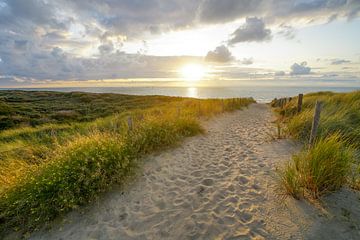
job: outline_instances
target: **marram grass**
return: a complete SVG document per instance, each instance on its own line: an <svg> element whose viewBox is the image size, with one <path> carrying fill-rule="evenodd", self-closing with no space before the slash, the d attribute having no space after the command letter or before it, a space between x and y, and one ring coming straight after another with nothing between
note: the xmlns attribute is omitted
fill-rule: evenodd
<svg viewBox="0 0 360 240"><path fill-rule="evenodd" d="M123 184L136 168L138 160L143 155L169 147L181 141L184 137L193 136L203 131L199 122L199 118L207 118L225 111L232 111L246 106L255 101L251 99L206 100L184 99L183 100L169 103L158 107L140 108L84 123L53 124L40 126L33 128L28 127L8 130L0 132L0 141L2 145L0 152L0 236L10 229L31 231L65 213L82 205L88 204L114 184ZM128 116L132 118L133 130L129 131L127 125Z"/></svg>
<svg viewBox="0 0 360 240"><path fill-rule="evenodd" d="M291 136L304 141L308 140L310 134L314 108L316 101L322 101L323 103L319 128L319 136L324 137L329 136L335 133L339 133L352 144L356 145L357 148L360 148L360 91L356 91L349 93L340 93L324 92L309 94L305 95L303 101L303 111L298 114L296 110L297 108L297 97L293 98L292 101L285 105L285 108L277 110L282 117L282 119L287 128L287 133Z"/></svg>
<svg viewBox="0 0 360 240"><path fill-rule="evenodd" d="M326 138L318 140L313 147L304 150L293 156L291 162L288 162L280 172L281 180L283 186L286 192L296 198L301 198L301 197L317 199L322 195L338 190L346 183L351 169L351 165L354 160L354 150L346 145L339 134L335 134Z"/></svg>
<svg viewBox="0 0 360 240"><path fill-rule="evenodd" d="M297 113L297 97L294 98L282 108L275 109L279 114L283 124L286 126L286 133L291 136L305 143L304 149L301 153L294 155L292 161L285 164L280 172L281 181L283 187L287 193L297 198L302 197L306 197L317 198L324 194L334 191L345 185L358 189L360 184L359 158L360 146L360 91L348 93L342 93L322 92L304 95L303 110L301 113ZM323 105L321 115L317 140L316 144L310 148L307 144L309 139L314 111L315 101L322 101Z"/></svg>

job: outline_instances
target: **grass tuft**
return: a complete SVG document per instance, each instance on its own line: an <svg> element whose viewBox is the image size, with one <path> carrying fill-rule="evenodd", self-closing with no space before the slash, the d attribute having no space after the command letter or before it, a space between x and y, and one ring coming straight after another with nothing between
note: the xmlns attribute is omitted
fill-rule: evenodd
<svg viewBox="0 0 360 240"><path fill-rule="evenodd" d="M323 195L337 190L343 186L347 181L347 177L351 170L351 165L354 161L354 150L348 146L348 144L343 141L340 134L335 134L326 138L318 140L312 148L306 149L295 155L293 157L291 161L285 165L284 169L280 171L281 181L286 193L298 199L302 197L316 199Z"/></svg>

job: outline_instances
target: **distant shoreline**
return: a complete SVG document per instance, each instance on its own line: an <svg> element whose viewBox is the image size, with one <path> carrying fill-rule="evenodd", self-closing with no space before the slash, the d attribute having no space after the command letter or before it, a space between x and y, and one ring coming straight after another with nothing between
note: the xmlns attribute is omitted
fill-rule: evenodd
<svg viewBox="0 0 360 240"><path fill-rule="evenodd" d="M356 86L352 87L346 86L341 87L337 86L305 86L301 87L297 86L258 86L255 85L251 86L240 86L229 87L225 86L213 87L185 87L181 86L167 87L148 87L150 86L142 87L137 86L131 87L65 87L43 88L0 88L0 91L12 90L33 91L44 91L67 92L103 93L110 93L130 95L150 96L157 95L177 97L186 97L206 99L207 98L228 98L253 97L258 103L266 103L271 102L274 98L289 97L298 95L300 93L307 93L323 91L329 91L342 93L360 90L360 86Z"/></svg>

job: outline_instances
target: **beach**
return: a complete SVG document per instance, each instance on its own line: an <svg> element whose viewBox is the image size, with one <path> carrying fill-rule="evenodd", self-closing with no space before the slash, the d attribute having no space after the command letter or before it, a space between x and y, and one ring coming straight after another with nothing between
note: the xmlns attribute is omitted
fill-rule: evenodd
<svg viewBox="0 0 360 240"><path fill-rule="evenodd" d="M0 0L0 240L30 239L35 240L217 240L348 239L360 240L360 0L221 1L214 0L96 1Z"/></svg>
<svg viewBox="0 0 360 240"><path fill-rule="evenodd" d="M145 157L140 176L125 189L114 189L94 204L69 214L62 219L53 223L50 229L44 229L33 234L29 239L356 239L360 238L359 227L360 212L357 206L359 194L346 189L323 199L325 208L282 196L277 180L276 169L279 164L290 159L292 153L299 150L301 146L291 140L274 140L275 128L272 122L274 115L266 104L252 104L249 108L220 116L204 122L206 131L204 135L190 138L175 149L171 149Z"/></svg>
<svg viewBox="0 0 360 240"><path fill-rule="evenodd" d="M147 156L142 167L142 172L135 182L125 189L113 190L93 205L69 214L49 228L35 233L29 239L326 239L358 239L360 212L353 204L358 203L359 194L345 190L324 199L325 203L331 206L331 213L306 202L282 197L276 174L276 168L280 163L289 159L293 153L299 150L300 146L291 140L272 140L275 130L273 122L274 115L266 104L253 104L247 109L233 113L228 113L203 123L207 134L190 138L176 148ZM345 208L350 213L347 220L341 215Z"/></svg>

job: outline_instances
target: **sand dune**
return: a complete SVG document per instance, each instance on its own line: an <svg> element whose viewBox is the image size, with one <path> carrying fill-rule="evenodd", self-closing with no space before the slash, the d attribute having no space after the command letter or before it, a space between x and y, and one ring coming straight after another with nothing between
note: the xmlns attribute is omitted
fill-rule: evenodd
<svg viewBox="0 0 360 240"><path fill-rule="evenodd" d="M254 104L245 110L220 116L204 123L207 134L188 139L180 146L146 158L141 175L126 191L114 190L97 203L84 209L84 213L75 212L67 215L61 223L57 222L50 230L43 230L34 234L30 239L302 239L306 238L333 239L343 236L347 239L359 239L359 222L351 224L341 218L329 216L306 203L288 199L282 203L276 193L275 167L279 162L287 160L299 147L288 140L272 141L270 136L274 131L274 126L270 123L273 117L269 108L262 104ZM349 198L345 200L337 195L330 198L329 203L335 203L335 210L348 205L348 201L360 202L354 193L348 192ZM348 210L357 214L358 220L360 215L357 209ZM323 227L328 225L333 229L327 230ZM338 216L340 212L333 215Z"/></svg>

